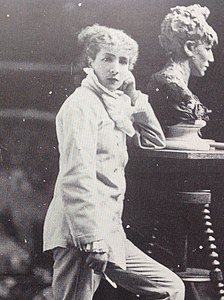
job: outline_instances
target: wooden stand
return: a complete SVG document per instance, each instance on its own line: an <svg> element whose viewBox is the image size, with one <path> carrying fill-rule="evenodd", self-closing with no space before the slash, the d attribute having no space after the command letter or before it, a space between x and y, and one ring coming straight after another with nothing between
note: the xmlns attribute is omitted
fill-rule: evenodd
<svg viewBox="0 0 224 300"><path fill-rule="evenodd" d="M224 162L224 150L197 151L183 150L136 150L130 153L132 157L132 161L144 161L144 165L134 166L134 171L130 165L128 172L133 173L138 176L145 176L147 173L150 177L161 175L166 181L167 177L173 185L173 199L170 199L180 208L172 214L178 221L177 229L178 233L171 240L175 243L174 250L174 254L176 265L173 269L193 291L194 299L200 299L194 284L198 282L212 281L218 300L224 300L224 288L223 279L215 237L210 211L211 195L211 190L203 190L203 185L208 177L210 177L218 171L223 172ZM194 224L187 226L191 223L191 211L197 212L198 208L200 210L197 221L201 224L204 229L205 240L208 256L207 266L209 266L209 270L188 267L188 243L190 231L189 228L194 228ZM161 179L159 183L158 188L163 184L163 180ZM151 244L155 243L156 233ZM159 233L155 225L157 236ZM173 175L174 180L170 180ZM147 160L149 163L147 166Z"/></svg>
<svg viewBox="0 0 224 300"><path fill-rule="evenodd" d="M198 297L195 289L193 283L198 282L203 282L211 280L217 292L217 299L224 300L224 288L222 272L220 268L219 256L217 250L214 232L212 226L211 214L210 213L209 206L211 202L211 193L209 190L205 191L201 190L202 191L186 192L178 192L177 197L178 205L182 206L182 211L183 215L179 223L179 232L180 234L179 239L176 240L177 244L176 250L177 258L177 267L175 270L177 274L181 277L183 281L187 283L191 283L191 287L194 291L195 299ZM206 270L193 268L188 268L187 260L188 256L188 235L192 233L188 231L188 224L191 220L190 219L189 212L197 205L202 206L201 216L197 216L202 220L204 226L205 240L207 248L209 262L210 266L210 271Z"/></svg>

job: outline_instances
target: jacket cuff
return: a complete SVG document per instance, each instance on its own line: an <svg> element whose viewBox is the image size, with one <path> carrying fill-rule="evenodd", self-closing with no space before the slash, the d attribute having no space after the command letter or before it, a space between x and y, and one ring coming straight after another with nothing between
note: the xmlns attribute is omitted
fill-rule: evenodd
<svg viewBox="0 0 224 300"><path fill-rule="evenodd" d="M105 241L103 240L97 240L99 241L94 241L90 243L88 243L82 246L82 250L85 252L90 253L97 253L101 254L108 253L108 247Z"/></svg>

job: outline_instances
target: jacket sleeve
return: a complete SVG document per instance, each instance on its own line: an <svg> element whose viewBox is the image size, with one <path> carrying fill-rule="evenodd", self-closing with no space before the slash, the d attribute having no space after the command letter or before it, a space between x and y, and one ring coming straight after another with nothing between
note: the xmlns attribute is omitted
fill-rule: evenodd
<svg viewBox="0 0 224 300"><path fill-rule="evenodd" d="M103 239L99 221L100 217L99 213L100 209L97 196L96 165L98 125L98 115L96 107L89 101L85 101L85 106L81 101L64 109L58 118L57 123L57 131L59 142L61 173L61 186L62 200L65 214L73 240L79 246L94 241Z"/></svg>
<svg viewBox="0 0 224 300"><path fill-rule="evenodd" d="M143 148L161 149L165 147L165 137L159 122L155 115L155 114L148 100L148 96L140 92L135 104L135 109L133 115L134 120L134 124L136 131L136 133L133 139L134 142L138 147Z"/></svg>

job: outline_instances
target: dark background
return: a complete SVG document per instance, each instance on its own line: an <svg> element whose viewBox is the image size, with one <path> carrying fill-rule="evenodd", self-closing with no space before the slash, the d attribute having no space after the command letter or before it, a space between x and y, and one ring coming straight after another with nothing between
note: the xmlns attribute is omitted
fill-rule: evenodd
<svg viewBox="0 0 224 300"><path fill-rule="evenodd" d="M3 146L0 178L1 202L1 213L10 212L19 241L25 239L29 241L22 246L35 256L34 264L46 264L41 254L43 219L50 200L57 172L58 157L54 123L54 117L62 103L72 92L78 84L81 72L77 69L80 53L75 37L82 27L96 23L124 30L139 43L140 52L138 61L134 71L138 89L144 91L151 75L162 67L166 61L165 54L158 41L161 22L171 7L198 3L209 8L211 13L207 22L218 32L219 44L214 50L215 60L203 78L191 78L190 87L203 103L213 111L211 119L203 131L204 136L219 141L224 141L224 126L223 81L224 77L223 58L224 51L223 30L224 1L220 0L213 1L163 0L18 0L0 0L0 142ZM138 233L131 233L132 237L142 243L139 233L148 238L153 218L153 208L162 200L166 199L172 176L154 172L155 163L146 157L142 162L146 168L139 174L140 159L136 158L127 171L127 198L124 217L125 224L132 226ZM206 187L212 188L214 225L217 235L217 241L221 254L221 262L224 255L224 241L223 174L221 170L217 170L214 176L201 175L200 181L205 180ZM197 240L192 242L196 250L201 241ZM161 185L166 187L162 192L162 196L157 192ZM198 179L192 168L193 178ZM24 214L27 219L24 226ZM198 226L194 231L197 235Z"/></svg>
<svg viewBox="0 0 224 300"><path fill-rule="evenodd" d="M83 27L96 23L123 29L139 43L140 51L139 59L134 72L136 76L138 88L144 90L151 74L159 70L166 60L164 53L158 42L161 21L168 12L170 7L178 5L185 5L194 4L194 1L180 0L87 0L81 1L71 0L6 0L1 0L0 25L0 73L1 77L0 88L1 107L24 108L31 107L56 112L65 98L74 88L73 79L70 75L71 63L75 65L80 54L74 35ZM196 3L207 6L211 12L208 22L217 31L219 38L219 45L215 50L215 62L210 68L203 79L192 79L191 86L192 90L200 97L201 101L213 110L212 120L209 124L207 130L216 140L223 140L223 123L222 119L223 113L223 93L222 84L224 73L222 65L223 61L223 23L224 1L197 1Z"/></svg>

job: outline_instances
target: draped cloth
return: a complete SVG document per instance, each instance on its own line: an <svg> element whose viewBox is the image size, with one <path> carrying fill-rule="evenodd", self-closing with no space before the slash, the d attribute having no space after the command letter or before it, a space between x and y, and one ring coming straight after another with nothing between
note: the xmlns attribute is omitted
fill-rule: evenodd
<svg viewBox="0 0 224 300"><path fill-rule="evenodd" d="M132 121L132 115L135 111L135 107L131 105L131 101L130 97L126 95L123 91L117 90L112 92L102 85L99 81L92 68L84 68L85 73L87 74L86 78L82 81L81 86L87 87L95 92L100 98L103 103L106 110L109 116L114 122L116 127L123 132L129 136L134 136L135 132Z"/></svg>

